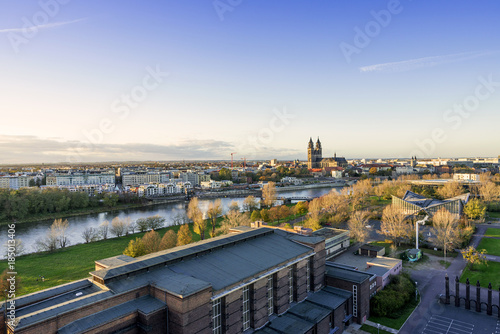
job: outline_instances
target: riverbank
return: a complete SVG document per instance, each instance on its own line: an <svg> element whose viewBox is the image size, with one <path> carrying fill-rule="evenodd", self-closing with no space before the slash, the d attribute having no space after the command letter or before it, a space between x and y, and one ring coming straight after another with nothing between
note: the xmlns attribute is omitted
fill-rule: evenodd
<svg viewBox="0 0 500 334"><path fill-rule="evenodd" d="M102 207L87 209L76 211L59 213L55 214L54 213L43 215L39 215L15 221L16 224L31 223L46 220L62 219L71 217L102 213L106 212L110 212L129 209L133 209L152 206L160 204L169 203L173 203L170 201L149 201L145 203L129 204L125 204L117 206L111 207ZM4 220L0 221L0 225L6 225L15 222L11 220Z"/></svg>
<svg viewBox="0 0 500 334"><path fill-rule="evenodd" d="M21 288L15 292L19 296L89 277L89 272L93 271L95 267L95 261L122 254L130 241L143 236L145 231L116 238L112 238L84 244L79 244L71 246L52 252L34 253L20 256L15 259L16 276L20 281ZM162 237L168 230L172 230L177 233L181 225L175 225L156 230ZM188 224L192 234L193 242L200 240L200 236L193 231L193 223ZM0 260L0 272L7 268L7 260ZM207 224L206 235L207 240L210 236L211 225ZM40 276L45 276L42 282Z"/></svg>
<svg viewBox="0 0 500 334"><path fill-rule="evenodd" d="M81 216L131 209L139 209L158 205L184 202L186 197L182 196L174 196L162 198L149 199L146 203L127 204L119 205L112 207L101 207L89 208L81 210L32 216L27 218L16 220L16 224L33 223L37 222ZM260 190L235 190L225 190L218 192L212 192L198 193L195 195L201 199L230 198L243 198L250 195L258 197L260 193ZM299 191L318 188L327 188L342 187L346 185L337 182L335 183L320 183L283 187L277 187L276 191L281 193L284 192ZM0 220L0 226L13 223L13 220Z"/></svg>

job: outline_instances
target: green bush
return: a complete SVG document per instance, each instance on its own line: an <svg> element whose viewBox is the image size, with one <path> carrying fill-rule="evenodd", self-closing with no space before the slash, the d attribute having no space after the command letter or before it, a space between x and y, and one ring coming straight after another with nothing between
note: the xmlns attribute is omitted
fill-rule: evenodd
<svg viewBox="0 0 500 334"><path fill-rule="evenodd" d="M414 302L415 288L415 284L407 273L403 273L399 275L391 277L391 282L381 291L374 296L371 301L371 311L374 316L381 317L398 318L408 304Z"/></svg>
<svg viewBox="0 0 500 334"><path fill-rule="evenodd" d="M488 203L487 206L487 210L491 212L500 212L500 202L494 202L492 203Z"/></svg>

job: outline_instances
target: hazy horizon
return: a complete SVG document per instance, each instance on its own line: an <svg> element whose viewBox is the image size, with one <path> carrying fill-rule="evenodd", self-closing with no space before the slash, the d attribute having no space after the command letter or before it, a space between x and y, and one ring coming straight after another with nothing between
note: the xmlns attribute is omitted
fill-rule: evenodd
<svg viewBox="0 0 500 334"><path fill-rule="evenodd" d="M342 1L312 4L271 1L233 2L220 7L220 1L195 4L170 0L145 4L132 1L48 1L52 6L30 1L0 3L0 50L2 126L0 132L0 164L126 161L230 160L230 152L237 152L234 158L306 160L308 138L321 139L324 156L395 158L422 157L497 157L500 151L497 147L500 97L499 49L496 44L500 3L490 0L480 4L464 1L425 4L409 1Z"/></svg>

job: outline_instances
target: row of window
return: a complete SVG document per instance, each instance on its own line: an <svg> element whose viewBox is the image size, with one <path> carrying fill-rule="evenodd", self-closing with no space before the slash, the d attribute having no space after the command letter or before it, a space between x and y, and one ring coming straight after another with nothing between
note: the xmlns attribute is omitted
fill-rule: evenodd
<svg viewBox="0 0 500 334"><path fill-rule="evenodd" d="M251 325L251 320L250 293L251 285L248 285L242 288L242 315L243 331L250 329ZM223 334L222 317L223 301L223 297L213 300L212 307L212 318L213 334ZM270 317L274 312L274 296L275 292L274 279L274 275L269 275L267 278L267 313ZM288 276L289 302L291 303L295 301L295 287L294 289L295 281L295 267L291 265L288 269ZM310 265L307 261L306 268L306 287L308 293L310 290Z"/></svg>

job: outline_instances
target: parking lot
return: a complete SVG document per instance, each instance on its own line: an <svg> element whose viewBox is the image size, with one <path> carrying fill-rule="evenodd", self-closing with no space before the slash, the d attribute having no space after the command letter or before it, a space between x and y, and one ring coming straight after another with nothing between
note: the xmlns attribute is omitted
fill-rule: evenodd
<svg viewBox="0 0 500 334"><path fill-rule="evenodd" d="M464 322L442 316L434 315L428 322L421 334L470 334L474 333L474 325Z"/></svg>

